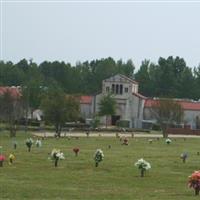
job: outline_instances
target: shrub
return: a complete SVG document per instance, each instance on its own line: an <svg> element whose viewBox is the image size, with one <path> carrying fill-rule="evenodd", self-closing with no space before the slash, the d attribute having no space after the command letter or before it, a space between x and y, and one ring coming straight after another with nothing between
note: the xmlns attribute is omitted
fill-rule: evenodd
<svg viewBox="0 0 200 200"><path fill-rule="evenodd" d="M118 127L129 128L130 125L130 121L128 120L118 120L116 123L116 124Z"/></svg>
<svg viewBox="0 0 200 200"><path fill-rule="evenodd" d="M152 130L158 131L162 130L161 129L160 125L156 124L153 124L152 126Z"/></svg>

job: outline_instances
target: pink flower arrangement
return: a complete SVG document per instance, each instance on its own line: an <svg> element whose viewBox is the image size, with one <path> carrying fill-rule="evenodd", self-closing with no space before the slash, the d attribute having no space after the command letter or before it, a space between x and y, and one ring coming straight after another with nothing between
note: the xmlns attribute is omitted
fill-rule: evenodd
<svg viewBox="0 0 200 200"><path fill-rule="evenodd" d="M4 155L0 155L0 161L4 161L5 160L5 156Z"/></svg>
<svg viewBox="0 0 200 200"><path fill-rule="evenodd" d="M0 155L0 167L4 166L3 165L4 160L5 162L5 156L4 155Z"/></svg>
<svg viewBox="0 0 200 200"><path fill-rule="evenodd" d="M80 150L78 147L74 147L76 148L73 148L73 150L76 156L78 156L78 154Z"/></svg>
<svg viewBox="0 0 200 200"><path fill-rule="evenodd" d="M123 145L128 145L128 139L126 138L124 138L123 143Z"/></svg>
<svg viewBox="0 0 200 200"><path fill-rule="evenodd" d="M200 171L196 171L190 176L189 177L188 185L191 189L192 187L195 191L195 195L199 195L200 187Z"/></svg>

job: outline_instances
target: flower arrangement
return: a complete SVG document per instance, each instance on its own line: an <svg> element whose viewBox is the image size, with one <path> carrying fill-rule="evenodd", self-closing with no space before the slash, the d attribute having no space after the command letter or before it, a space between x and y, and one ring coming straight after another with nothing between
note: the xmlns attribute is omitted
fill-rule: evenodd
<svg viewBox="0 0 200 200"><path fill-rule="evenodd" d="M53 149L51 153L51 157L50 158L53 162L54 160L55 167L57 167L59 159L60 160L66 159L65 158L63 152L60 151L62 150L57 149Z"/></svg>
<svg viewBox="0 0 200 200"><path fill-rule="evenodd" d="M26 141L26 145L28 148L29 153L31 150L31 149L33 142L32 138L28 138Z"/></svg>
<svg viewBox="0 0 200 200"><path fill-rule="evenodd" d="M89 137L89 131L86 131L86 136Z"/></svg>
<svg viewBox="0 0 200 200"><path fill-rule="evenodd" d="M192 187L195 191L195 195L199 195L200 187L200 171L196 171L190 176L189 177L188 185L191 189Z"/></svg>
<svg viewBox="0 0 200 200"><path fill-rule="evenodd" d="M124 145L128 145L128 139L126 138L125 137L122 144Z"/></svg>
<svg viewBox="0 0 200 200"><path fill-rule="evenodd" d="M97 149L94 155L95 165L97 168L99 164L103 159L104 157L103 151L101 149Z"/></svg>
<svg viewBox="0 0 200 200"><path fill-rule="evenodd" d="M40 139L37 139L35 143L36 147L41 147L42 145L42 143Z"/></svg>
<svg viewBox="0 0 200 200"><path fill-rule="evenodd" d="M138 160L135 164L136 168L137 166L138 168L141 172L141 177L144 177L144 172L150 169L151 167L150 163L146 161L142 158Z"/></svg>
<svg viewBox="0 0 200 200"><path fill-rule="evenodd" d="M185 163L187 158L188 158L188 154L185 152L181 154L180 157L182 159L183 163Z"/></svg>
<svg viewBox="0 0 200 200"><path fill-rule="evenodd" d="M148 140L149 144L152 144L153 141L154 140L150 139Z"/></svg>
<svg viewBox="0 0 200 200"><path fill-rule="evenodd" d="M170 144L172 142L171 139L168 138L165 140L166 144Z"/></svg>
<svg viewBox="0 0 200 200"><path fill-rule="evenodd" d="M3 167L3 163L5 160L5 156L1 154L0 157L0 167Z"/></svg>
<svg viewBox="0 0 200 200"><path fill-rule="evenodd" d="M14 162L13 161L15 158L14 154L10 154L9 157L9 163L10 165Z"/></svg>
<svg viewBox="0 0 200 200"><path fill-rule="evenodd" d="M74 147L76 148L73 148L73 152L74 152L77 157L80 150L78 147Z"/></svg>

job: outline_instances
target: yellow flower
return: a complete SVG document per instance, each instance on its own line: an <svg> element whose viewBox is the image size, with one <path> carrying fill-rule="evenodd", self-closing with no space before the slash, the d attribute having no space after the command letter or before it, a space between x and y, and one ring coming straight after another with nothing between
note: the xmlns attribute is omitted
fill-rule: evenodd
<svg viewBox="0 0 200 200"><path fill-rule="evenodd" d="M9 160L10 159L14 160L15 158L16 157L12 154L10 154L9 156Z"/></svg>

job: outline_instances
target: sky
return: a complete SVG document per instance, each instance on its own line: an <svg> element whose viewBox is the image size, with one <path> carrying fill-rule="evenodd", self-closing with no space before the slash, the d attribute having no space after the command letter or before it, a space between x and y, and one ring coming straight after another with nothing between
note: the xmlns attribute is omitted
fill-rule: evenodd
<svg viewBox="0 0 200 200"><path fill-rule="evenodd" d="M22 58L31 59L38 64L46 60L51 61L57 60L68 62L74 64L78 61L83 62L87 60L99 59L108 57L112 57L116 60L121 59L125 61L132 58L137 70L144 59L149 59L156 64L159 57L178 56L184 58L188 66L192 67L197 66L200 62L200 1L187 2L179 1L98 1L35 1L26 0L22 1L12 0L0 0L1 10L0 8L1 36L1 55L0 59L6 61L19 62Z"/></svg>

